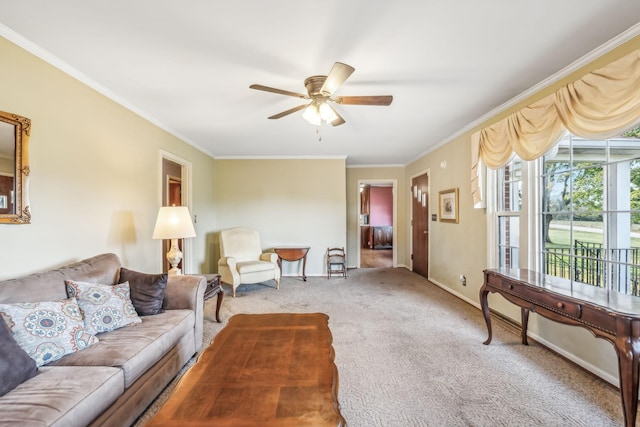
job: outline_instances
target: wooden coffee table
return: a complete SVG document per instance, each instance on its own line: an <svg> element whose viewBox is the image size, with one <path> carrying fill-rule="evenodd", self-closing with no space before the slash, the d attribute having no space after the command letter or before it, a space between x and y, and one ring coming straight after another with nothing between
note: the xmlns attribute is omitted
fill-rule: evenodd
<svg viewBox="0 0 640 427"><path fill-rule="evenodd" d="M226 327L215 337L211 345L203 351L195 365L184 375L167 401L160 410L145 426L149 427L168 426L303 426L346 426L338 400L338 373L334 361L331 332L328 327L328 316L322 313L304 314L241 314L233 316Z"/></svg>

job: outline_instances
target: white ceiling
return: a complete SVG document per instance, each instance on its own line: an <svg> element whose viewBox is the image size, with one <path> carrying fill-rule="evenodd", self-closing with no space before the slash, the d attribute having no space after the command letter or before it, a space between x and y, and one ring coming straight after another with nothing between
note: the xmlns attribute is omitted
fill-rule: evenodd
<svg viewBox="0 0 640 427"><path fill-rule="evenodd" d="M1 1L0 34L46 59L204 151L217 157L238 156L308 157L347 156L347 165L402 165L444 143L486 115L626 31L636 34L640 17L640 0L393 0L322 0L242 0L230 1L198 0L55 0ZM248 89L254 83L304 93L303 80L310 75L327 74L337 60L357 69L336 95L394 95L394 102L389 107L344 105L336 107L347 123L334 128L324 124L320 129L321 142L314 127L303 120L299 112L275 121L266 118L302 103L296 98Z"/></svg>

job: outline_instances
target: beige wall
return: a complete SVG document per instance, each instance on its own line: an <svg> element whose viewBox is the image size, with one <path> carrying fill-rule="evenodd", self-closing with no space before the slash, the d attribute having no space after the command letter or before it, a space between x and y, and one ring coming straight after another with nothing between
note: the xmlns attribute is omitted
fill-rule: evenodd
<svg viewBox="0 0 640 427"><path fill-rule="evenodd" d="M465 135L441 147L435 151L407 166L407 182L411 182L411 177L429 172L429 279L448 288L461 296L474 301L478 299L478 291L483 279L482 271L486 266L486 219L483 210L473 209L468 176L471 162L469 136ZM439 191L448 190L456 187L459 191L459 224L439 221ZM467 277L467 286L462 286L458 279L460 273ZM411 253L411 240L409 235L406 242L406 253ZM408 224L411 220L411 213L409 208L404 219ZM438 221L430 221L432 213L438 215Z"/></svg>
<svg viewBox="0 0 640 427"><path fill-rule="evenodd" d="M27 225L0 224L0 241L2 245L0 278L9 278L107 252L117 253L125 266L147 272L160 271L162 255L160 241L151 240L151 236L160 200L160 149L165 150L191 162L193 169L193 213L198 215L198 222L195 226L198 236L192 241L194 267L205 265L205 231L213 227L213 159L8 41L0 37L0 95L0 110L18 114L32 119L30 146L30 192L32 223Z"/></svg>
<svg viewBox="0 0 640 427"><path fill-rule="evenodd" d="M325 274L325 252L329 246L346 246L346 231L345 158L337 159L309 159L255 160L217 159L215 165L217 231L233 227L250 227L260 231L262 248L270 248L280 245L300 245L311 246L308 254L306 272L308 276ZM284 263L283 275L298 275L297 263ZM218 251L216 233L209 233L213 248ZM216 251L215 260L219 257Z"/></svg>

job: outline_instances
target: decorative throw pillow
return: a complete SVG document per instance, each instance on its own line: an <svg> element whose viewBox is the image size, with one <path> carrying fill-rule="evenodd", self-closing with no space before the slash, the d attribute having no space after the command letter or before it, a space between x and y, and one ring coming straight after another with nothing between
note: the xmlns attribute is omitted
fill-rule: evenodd
<svg viewBox="0 0 640 427"><path fill-rule="evenodd" d="M120 282L128 282L130 286L131 300L139 316L154 315L163 311L162 308L168 278L168 274L148 274L135 271L124 268L120 269Z"/></svg>
<svg viewBox="0 0 640 427"><path fill-rule="evenodd" d="M0 316L2 316L17 342L36 363L40 366L59 359L65 355L84 349L98 342L97 338L86 330L80 309L75 298L70 298L64 300L48 302L4 304L0 304Z"/></svg>
<svg viewBox="0 0 640 427"><path fill-rule="evenodd" d="M130 288L127 282L116 285L107 285L69 280L65 280L67 295L76 298L82 312L86 329L92 334L96 334L114 330L127 325L141 322L130 299Z"/></svg>
<svg viewBox="0 0 640 427"><path fill-rule="evenodd" d="M34 360L19 346L5 322L2 316L0 316L0 378L3 378L0 382L0 397L16 387L23 382L33 377L38 373L38 369Z"/></svg>

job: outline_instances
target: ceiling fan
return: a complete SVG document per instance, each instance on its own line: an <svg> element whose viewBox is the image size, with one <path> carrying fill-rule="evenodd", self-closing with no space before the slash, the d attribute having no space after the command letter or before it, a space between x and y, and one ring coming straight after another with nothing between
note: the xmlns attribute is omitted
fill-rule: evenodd
<svg viewBox="0 0 640 427"><path fill-rule="evenodd" d="M374 96L334 96L335 93L356 69L344 63L336 62L327 76L319 75L309 77L303 81L308 94L303 94L279 89L256 84L252 84L249 88L303 99L311 101L269 117L269 119L278 119L304 109L303 118L313 125L320 126L323 120L333 126L338 126L346 122L330 104L361 105L370 105L387 106L391 104L393 99L392 95Z"/></svg>

